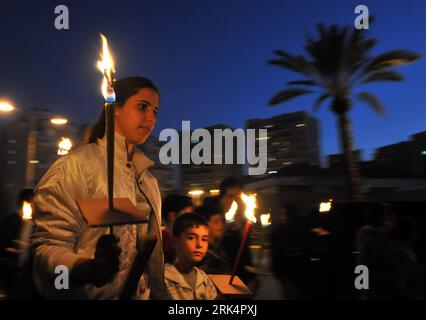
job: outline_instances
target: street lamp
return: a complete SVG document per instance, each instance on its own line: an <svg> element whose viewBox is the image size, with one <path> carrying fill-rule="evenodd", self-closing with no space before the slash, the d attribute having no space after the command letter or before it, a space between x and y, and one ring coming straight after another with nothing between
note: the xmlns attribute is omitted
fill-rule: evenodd
<svg viewBox="0 0 426 320"><path fill-rule="evenodd" d="M0 99L0 114L7 113L17 113L25 116L26 121L28 124L27 155L26 172L25 177L26 185L31 187L34 183L34 179L36 174L36 167L39 162L36 158L36 152L38 135L37 126L37 121L32 112L34 110L26 110L17 108L9 101L5 99ZM68 121L65 117L56 116L54 117L50 117L49 120L50 124L56 127L67 125ZM63 155L68 153L72 146L70 139L63 141L62 140L59 146L58 155Z"/></svg>
<svg viewBox="0 0 426 320"><path fill-rule="evenodd" d="M13 104L6 100L0 100L0 112L8 113L13 111L16 108L13 105Z"/></svg>
<svg viewBox="0 0 426 320"><path fill-rule="evenodd" d="M63 125L67 124L68 120L68 119L60 117L55 117L57 118L51 118L50 121L53 125Z"/></svg>

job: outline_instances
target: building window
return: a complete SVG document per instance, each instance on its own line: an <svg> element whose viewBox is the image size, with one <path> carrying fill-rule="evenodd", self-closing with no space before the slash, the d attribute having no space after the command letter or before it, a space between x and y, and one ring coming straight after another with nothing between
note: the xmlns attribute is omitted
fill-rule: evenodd
<svg viewBox="0 0 426 320"><path fill-rule="evenodd" d="M12 160L8 161L7 162L8 165L11 165L14 164L12 165L16 164L16 161Z"/></svg>
<svg viewBox="0 0 426 320"><path fill-rule="evenodd" d="M16 154L16 150L8 150L8 154Z"/></svg>
<svg viewBox="0 0 426 320"><path fill-rule="evenodd" d="M5 186L8 187L13 187L16 186L12 183L6 183Z"/></svg>
<svg viewBox="0 0 426 320"><path fill-rule="evenodd" d="M17 140L13 139L9 139L8 142L9 143L13 144L17 143Z"/></svg>
<svg viewBox="0 0 426 320"><path fill-rule="evenodd" d="M301 124L297 124L296 127L304 127L307 125L303 123L299 123Z"/></svg>

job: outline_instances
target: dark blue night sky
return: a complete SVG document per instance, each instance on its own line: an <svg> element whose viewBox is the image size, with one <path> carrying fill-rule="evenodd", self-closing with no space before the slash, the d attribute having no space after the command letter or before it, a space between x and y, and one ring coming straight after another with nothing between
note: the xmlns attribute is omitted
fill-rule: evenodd
<svg viewBox="0 0 426 320"><path fill-rule="evenodd" d="M342 1L338 0L258 1L187 0L170 1L16 1L12 4L2 0L0 7L0 97L8 97L20 108L40 106L85 122L95 120L102 106L100 91L100 75L95 66L100 48L99 31L107 36L116 59L117 77L143 75L155 81L161 89L160 110L156 133L165 128L180 128L182 120L191 120L191 126L195 128L224 122L235 127L243 127L245 119L270 116L303 109L310 111L315 96L303 97L273 108L267 107L267 101L287 82L301 77L266 63L274 49L283 49L293 53L302 52L305 32L313 32L317 22L353 25L355 5L366 4L376 19L369 32L380 41L374 53L400 48L410 49L424 54L426 50L426 2L418 0ZM369 157L374 148L407 139L409 135L426 129L426 91L424 79L426 75L426 57L415 64L399 69L406 77L405 82L376 84L367 87L381 99L387 111L387 117L380 117L367 106L356 103L352 115L356 147L364 149L364 157ZM315 115L321 121L321 146L323 155L340 152L335 117L325 107ZM70 31L59 31L54 28L54 7L65 3L70 9Z"/></svg>

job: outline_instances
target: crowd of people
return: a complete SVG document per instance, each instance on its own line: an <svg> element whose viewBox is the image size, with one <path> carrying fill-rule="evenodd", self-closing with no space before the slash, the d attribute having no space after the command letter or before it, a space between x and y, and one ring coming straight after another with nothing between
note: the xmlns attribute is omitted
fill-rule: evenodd
<svg viewBox="0 0 426 320"><path fill-rule="evenodd" d="M209 275L229 274L233 271L246 220L241 196L242 187L236 178L228 178L221 183L219 196L205 198L202 206L196 207L188 196L173 193L162 199L156 178L148 170L154 163L136 146L144 143L155 127L159 105L159 89L151 80L141 77L130 77L114 81L113 88L116 98L114 109L114 198L128 198L147 219L147 223L114 225L113 232L107 227L90 227L77 202L82 199L104 199L108 198L106 114L104 106L97 122L85 136L85 144L55 161L43 175L34 190L24 190L19 197L18 205L19 211L5 218L0 225L0 288L8 298L87 299L120 299L139 252L148 237L157 238L144 273L137 278L138 284L131 297L135 299L227 299ZM342 231L339 226L328 229L314 226L306 221L295 207L288 205L282 209L279 223L275 222L270 241L273 272L283 287L283 298L291 299L352 297L344 284L353 282L353 262L366 264L370 269L371 289L359 298L422 298L424 268L418 262L412 246L415 236L415 223L408 218L403 218L388 210L378 210L361 225L357 236L343 234L353 245L342 249ZM259 275L253 260L249 242L243 247L235 273L254 295L259 287ZM20 235L23 228L22 201L32 202L34 229L28 245ZM65 289L57 286L58 266L69 271L69 279ZM239 206L232 220L225 223L225 215L235 201ZM27 249L31 253L24 266L18 258ZM359 254L348 257L355 244Z"/></svg>
<svg viewBox="0 0 426 320"><path fill-rule="evenodd" d="M284 207L281 212L281 222L274 227L271 238L272 266L275 275L281 284L284 299L358 299L371 300L394 299L423 299L426 286L426 274L425 261L420 261L419 256L425 248L424 241L418 237L426 225L422 223L396 210L394 206L388 203L375 203L363 206L352 204L331 212L327 224L322 224L312 220L310 215L303 215L292 206ZM357 266L366 266L368 271L366 288L358 289L354 286L357 275L355 271Z"/></svg>
<svg viewBox="0 0 426 320"><path fill-rule="evenodd" d="M201 206L195 206L191 198L185 195L174 193L164 198L162 202L162 216L161 243L164 256L164 275L165 295L161 298L183 300L210 300L227 298L216 287L208 275L230 275L241 240L244 216L239 210L231 222L226 223L225 214L230 208L233 201L241 202L240 196L243 189L236 178L228 178L221 184L219 196L206 198ZM0 286L9 298L31 298L35 299L52 298L66 298L59 293L55 296L49 295L42 291L44 286L37 285L37 278L33 277L32 272L38 272L32 258L23 270L18 270L18 262L20 245L18 241L22 224L22 210L6 217L0 225L0 245L1 269ZM118 265L123 251L120 247L120 239L116 237L116 242L108 244L111 239L101 236L97 243L96 249L104 247L103 257L109 261L98 267L106 269L105 274L111 273L110 269L115 267L113 278L106 276L93 286L100 287L108 285L116 276L120 269ZM244 248L240 264L235 272L254 294L257 286L256 279L256 273L248 242ZM22 208L24 201L33 202L33 189L26 189L21 192L18 202L18 208ZM79 283L71 283L78 287Z"/></svg>

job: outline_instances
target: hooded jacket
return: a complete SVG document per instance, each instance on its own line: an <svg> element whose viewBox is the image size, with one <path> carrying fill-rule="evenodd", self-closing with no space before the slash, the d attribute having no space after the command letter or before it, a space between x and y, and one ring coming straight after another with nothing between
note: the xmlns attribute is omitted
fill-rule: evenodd
<svg viewBox="0 0 426 320"><path fill-rule="evenodd" d="M164 273L164 261L161 240L161 198L156 178L147 169L154 164L140 150L134 147L132 153L128 153L125 138L115 132L114 191L114 198L128 198L138 209L146 211L149 215L149 224L114 226L114 235L120 239L119 244L122 250L120 257L120 269L113 281L99 288L93 285L74 287L70 284L68 289L56 289L55 282L58 278L58 266L65 266L70 274L76 261L81 258L93 258L98 237L108 233L108 227L89 228L75 200L84 199L96 199L107 198L107 176L106 137L95 143L84 145L69 154L58 159L46 172L36 187L34 201L36 212L35 219L36 228L33 235L34 257L34 280L37 288L44 297L56 299L115 299L119 297L136 254L136 239L147 233L156 234L158 239L148 266L149 289L143 294L137 289L136 299L146 299L150 292L150 299L163 299L165 294Z"/></svg>

